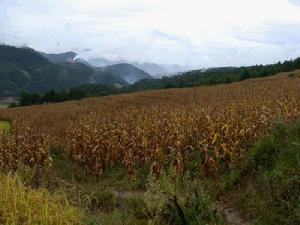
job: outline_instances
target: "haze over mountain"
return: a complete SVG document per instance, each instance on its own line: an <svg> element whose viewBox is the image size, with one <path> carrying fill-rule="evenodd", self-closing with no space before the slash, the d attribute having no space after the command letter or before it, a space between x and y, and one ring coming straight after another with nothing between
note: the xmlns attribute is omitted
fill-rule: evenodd
<svg viewBox="0 0 300 225"><path fill-rule="evenodd" d="M152 79L152 76L151 76L144 71L140 69L139 69L134 66L130 64L124 63L120 63L122 64L117 64L104 67L100 68L103 72L105 72L113 74L118 77L130 84L132 84L140 80L148 79Z"/></svg>
<svg viewBox="0 0 300 225"><path fill-rule="evenodd" d="M132 62L125 60L111 60L101 57L96 58L87 59L89 63L96 67L110 66L111 65L120 64L124 63L133 65L138 68L143 70L153 76L161 75L165 75L172 74L180 72L184 72L191 69L190 67L182 66L174 64L175 65L163 65L152 63L144 63Z"/></svg>
<svg viewBox="0 0 300 225"><path fill-rule="evenodd" d="M177 65L160 65L153 63L144 63L130 62L126 60L118 60L120 61L115 60L111 60L101 57L86 59L80 57L79 58L77 53L73 52L59 53L54 54L54 53L48 54L50 53L39 52L46 58L53 63L57 63L68 62L73 63L75 62L84 64L91 67L102 67L114 65L119 64L129 64L134 66L140 69L153 76L174 74L179 72L183 72L188 70L188 68L183 66Z"/></svg>

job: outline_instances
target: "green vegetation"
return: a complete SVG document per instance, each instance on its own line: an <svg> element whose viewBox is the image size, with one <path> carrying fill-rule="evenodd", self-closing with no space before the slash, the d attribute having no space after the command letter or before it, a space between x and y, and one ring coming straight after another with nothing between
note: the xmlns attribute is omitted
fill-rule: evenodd
<svg viewBox="0 0 300 225"><path fill-rule="evenodd" d="M43 94L36 93L32 92L22 92L19 97L19 102L10 104L8 107L11 108L19 106L25 106L41 104L47 103L51 103L62 102L72 100L79 100L86 97L99 96L104 96L112 94L116 94L119 93L119 89L115 88L112 86L103 85L99 84L84 84L79 86L71 88L67 91L65 90L59 91L51 90Z"/></svg>
<svg viewBox="0 0 300 225"><path fill-rule="evenodd" d="M163 173L158 179L150 175L147 185L147 191L145 195L145 201L147 208L147 210L151 224L162 224L191 225L223 224L222 222L216 213L216 205L205 191L199 180L192 179L188 175L173 177L167 173Z"/></svg>
<svg viewBox="0 0 300 225"><path fill-rule="evenodd" d="M220 177L217 182L209 180L205 181L207 189L211 195L216 197L217 199L221 197L231 201L231 205L237 209L242 216L252 224L263 225L296 225L300 224L300 129L300 122L290 125L280 122L269 133L267 136L261 139L250 149L248 159L241 167L234 167L228 172Z"/></svg>
<svg viewBox="0 0 300 225"><path fill-rule="evenodd" d="M264 225L277 224L295 225L300 223L300 135L300 123L289 126L281 122L270 135L260 140L258 144L252 148L250 152L248 165L243 173L249 177L245 189L239 194L237 203L242 212L249 216L253 220L254 224Z"/></svg>

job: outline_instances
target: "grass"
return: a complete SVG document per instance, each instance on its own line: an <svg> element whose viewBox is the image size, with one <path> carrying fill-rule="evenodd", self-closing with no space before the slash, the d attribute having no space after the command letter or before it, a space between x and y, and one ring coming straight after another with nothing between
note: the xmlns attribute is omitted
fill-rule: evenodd
<svg viewBox="0 0 300 225"><path fill-rule="evenodd" d="M83 224L83 219L84 219L82 211L71 206L65 198L63 194L50 195L45 189L33 189L24 186L22 182L15 175L0 175L0 224L7 225L15 224L16 225L20 224L37 225L76 225Z"/></svg>
<svg viewBox="0 0 300 225"><path fill-rule="evenodd" d="M11 124L9 122L5 121L0 121L0 133L1 131L8 132L11 128Z"/></svg>
<svg viewBox="0 0 300 225"><path fill-rule="evenodd" d="M134 194L140 186L140 182L130 180L127 175L126 170L119 167L112 168L106 171L100 176L96 176L87 169L79 165L68 157L64 152L63 146L56 145L58 146L52 146L51 152L51 156L53 159L53 164L51 178L54 182L48 182L47 179L43 185L50 191L60 190L64 190L68 199L76 206L85 212L85 224L92 225L108 225L112 224L119 225L125 225L130 224L143 225L147 225L147 219L143 213L144 211L144 203L142 198ZM128 196L124 194L125 192L130 194ZM26 176L22 176L26 181Z"/></svg>
<svg viewBox="0 0 300 225"><path fill-rule="evenodd" d="M262 225L296 225L300 224L300 123L289 125L280 122L273 131L267 136L263 138L250 150L247 164L240 172L240 177L237 179L242 188L235 194L236 204L239 210L251 220L253 224Z"/></svg>

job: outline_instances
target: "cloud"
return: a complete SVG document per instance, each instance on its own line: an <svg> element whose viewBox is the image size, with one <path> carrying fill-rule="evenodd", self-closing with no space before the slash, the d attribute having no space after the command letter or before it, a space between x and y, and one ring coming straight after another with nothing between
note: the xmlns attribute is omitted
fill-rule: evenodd
<svg viewBox="0 0 300 225"><path fill-rule="evenodd" d="M214 0L114 0L107 1L88 0L0 0L0 41L8 44L21 45L26 44L41 51L50 52L75 51L79 53L81 57L106 57L119 60L123 59L141 62L152 62L170 64L184 64L201 67L235 65L248 65L256 63L268 63L293 57L300 56L298 39L300 27L299 0L249 0L245 1L235 0L220 1Z"/></svg>

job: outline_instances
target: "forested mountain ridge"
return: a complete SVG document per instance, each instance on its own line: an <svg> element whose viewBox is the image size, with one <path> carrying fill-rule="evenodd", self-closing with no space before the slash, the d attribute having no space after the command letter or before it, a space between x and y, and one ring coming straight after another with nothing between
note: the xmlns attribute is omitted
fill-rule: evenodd
<svg viewBox="0 0 300 225"><path fill-rule="evenodd" d="M71 60L72 58L74 59L76 53L54 54L47 55L49 59L45 58L42 54L35 51L29 48L20 48L4 45L0 45L0 97L6 97L17 96L24 91L43 93L52 90L70 89L71 87L78 86L82 84L92 83L122 87L130 84L121 78L128 76L128 71L113 67L106 70L94 68ZM129 65L131 71L135 71L134 76L128 79L131 81L134 80L142 79L148 75L143 71Z"/></svg>
<svg viewBox="0 0 300 225"><path fill-rule="evenodd" d="M2 97L19 95L22 91L43 92L53 89L58 90L65 88L70 88L88 82L94 71L88 67L82 64L72 64L70 63L54 64L37 52L32 49L26 48L18 48L10 46L2 45L0 47L0 96Z"/></svg>

